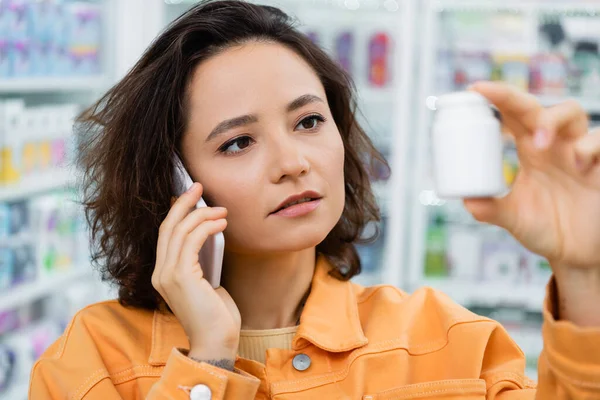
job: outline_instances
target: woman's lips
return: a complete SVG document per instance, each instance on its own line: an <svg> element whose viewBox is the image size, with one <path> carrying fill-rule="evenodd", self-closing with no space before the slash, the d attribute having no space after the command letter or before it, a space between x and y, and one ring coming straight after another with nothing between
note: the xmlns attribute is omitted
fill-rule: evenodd
<svg viewBox="0 0 600 400"><path fill-rule="evenodd" d="M287 207L280 210L271 214L273 215L285 217L298 217L306 215L312 212L318 208L321 202L321 198L305 202L304 202Z"/></svg>

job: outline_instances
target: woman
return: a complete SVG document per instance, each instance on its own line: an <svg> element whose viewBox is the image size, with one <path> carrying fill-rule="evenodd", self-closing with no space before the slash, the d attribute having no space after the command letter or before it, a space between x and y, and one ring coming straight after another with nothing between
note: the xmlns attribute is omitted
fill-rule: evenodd
<svg viewBox="0 0 600 400"><path fill-rule="evenodd" d="M198 5L174 22L150 47L129 74L82 118L88 136L81 154L87 177L86 207L97 246L95 256L107 277L119 286L119 299L90 306L77 314L61 339L46 352L33 369L30 396L34 399L393 399L406 398L533 399L536 395L543 399L600 398L600 199L599 134L587 135L587 117L572 101L545 111L534 98L500 83L480 83L471 88L495 103L516 139L523 167L511 193L506 198L469 200L466 205L477 219L506 228L525 246L550 260L554 273L545 303L544 350L541 358L539 388L524 376L524 355L498 323L471 313L429 288L409 295L389 286L364 288L347 281L361 270L354 246L365 224L379 217L369 185L369 167L382 160L355 120L350 79L326 55L295 30L281 10L233 1L212 1ZM197 253L208 236L224 230L226 244L221 287L215 290L204 280ZM171 202L173 155L179 155L196 183L188 192ZM211 207L192 210L202 195Z"/></svg>

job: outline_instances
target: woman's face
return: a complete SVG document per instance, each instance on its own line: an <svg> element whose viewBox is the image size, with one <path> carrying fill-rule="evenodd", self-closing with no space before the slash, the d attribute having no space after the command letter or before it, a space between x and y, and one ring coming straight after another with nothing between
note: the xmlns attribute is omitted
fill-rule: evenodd
<svg viewBox="0 0 600 400"><path fill-rule="evenodd" d="M183 139L183 154L192 177L204 186L204 197L210 205L226 207L228 211L228 226L225 232L226 251L251 254L300 250L317 245L325 238L340 218L344 207L344 151L342 139L330 111L323 86L313 69L298 55L280 44L252 42L225 51L198 66L191 83L188 128ZM311 201L280 209L290 196L298 196Z"/></svg>

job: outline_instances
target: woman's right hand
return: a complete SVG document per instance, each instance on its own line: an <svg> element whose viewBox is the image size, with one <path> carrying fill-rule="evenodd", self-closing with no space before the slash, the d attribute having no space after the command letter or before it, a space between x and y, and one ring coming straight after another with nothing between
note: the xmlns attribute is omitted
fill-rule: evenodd
<svg viewBox="0 0 600 400"><path fill-rule="evenodd" d="M198 254L208 236L223 231L226 227L227 209L206 207L194 209L202 194L202 186L198 182L176 200L160 227L157 248L156 264L152 277L152 284L169 306L182 325L190 342L190 357L202 360L234 360L238 349L241 320L239 311L230 295L221 286L215 290L203 276Z"/></svg>

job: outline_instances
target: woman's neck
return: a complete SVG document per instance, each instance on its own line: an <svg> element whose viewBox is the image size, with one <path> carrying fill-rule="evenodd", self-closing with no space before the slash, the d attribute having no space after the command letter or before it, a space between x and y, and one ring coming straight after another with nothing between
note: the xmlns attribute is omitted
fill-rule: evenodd
<svg viewBox="0 0 600 400"><path fill-rule="evenodd" d="M299 252L280 254L271 257L242 255L229 253L225 255L222 279L222 285L228 292L235 302L240 312L242 320L242 329L274 329L296 325L301 311L301 304L310 288L316 261L316 253L314 247Z"/></svg>

